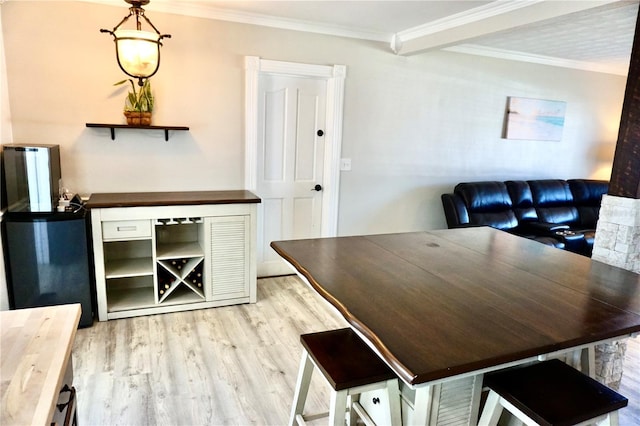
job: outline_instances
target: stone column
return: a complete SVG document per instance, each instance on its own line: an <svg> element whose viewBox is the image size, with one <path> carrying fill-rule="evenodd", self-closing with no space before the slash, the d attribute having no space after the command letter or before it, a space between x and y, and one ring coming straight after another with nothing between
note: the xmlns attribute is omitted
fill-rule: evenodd
<svg viewBox="0 0 640 426"><path fill-rule="evenodd" d="M592 259L640 273L640 94L640 19L637 17L621 119L608 194L603 198L594 246ZM613 388L618 389L622 375L624 356L626 349L626 341L596 347L596 378Z"/></svg>
<svg viewBox="0 0 640 426"><path fill-rule="evenodd" d="M640 274L640 199L629 198L605 195L602 201L593 252L592 259L635 272Z"/></svg>
<svg viewBox="0 0 640 426"><path fill-rule="evenodd" d="M592 259L635 272L640 274L640 200L637 199L605 195L602 201ZM620 341L609 344L600 345L596 347L596 378L610 387L617 390L622 379L624 358L627 346L626 341Z"/></svg>

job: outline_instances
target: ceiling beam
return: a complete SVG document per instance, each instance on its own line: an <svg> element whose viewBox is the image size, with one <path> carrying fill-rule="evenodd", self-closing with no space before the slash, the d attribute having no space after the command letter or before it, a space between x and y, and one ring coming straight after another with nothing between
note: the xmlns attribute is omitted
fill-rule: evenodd
<svg viewBox="0 0 640 426"><path fill-rule="evenodd" d="M397 55L411 55L421 53L428 50L438 49L469 41L477 37L581 11L611 3L618 0L599 0L571 1L549 0L497 0L488 4L457 14L396 33L391 42L391 48Z"/></svg>

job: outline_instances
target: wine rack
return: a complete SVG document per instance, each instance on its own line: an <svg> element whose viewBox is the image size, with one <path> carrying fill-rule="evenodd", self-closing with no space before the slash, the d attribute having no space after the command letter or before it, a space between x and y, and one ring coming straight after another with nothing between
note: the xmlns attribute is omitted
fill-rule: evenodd
<svg viewBox="0 0 640 426"><path fill-rule="evenodd" d="M156 295L158 303L185 303L202 301L206 298L203 285L204 279L204 251L202 247L203 239L203 219L199 217L186 217L184 218L164 218L155 220L156 232L156 257L157 261L156 276Z"/></svg>

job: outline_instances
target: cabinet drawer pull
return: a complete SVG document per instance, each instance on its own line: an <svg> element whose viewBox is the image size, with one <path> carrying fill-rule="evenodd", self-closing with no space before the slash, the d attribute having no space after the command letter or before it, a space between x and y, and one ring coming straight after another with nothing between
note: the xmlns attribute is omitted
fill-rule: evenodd
<svg viewBox="0 0 640 426"><path fill-rule="evenodd" d="M106 221L102 223L103 233L103 240L120 240L124 238L150 238L152 234L151 229L151 220L131 220L129 221Z"/></svg>

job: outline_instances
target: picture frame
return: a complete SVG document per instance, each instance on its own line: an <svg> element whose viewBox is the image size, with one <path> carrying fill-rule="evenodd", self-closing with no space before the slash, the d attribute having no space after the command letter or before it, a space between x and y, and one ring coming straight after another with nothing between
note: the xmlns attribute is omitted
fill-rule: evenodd
<svg viewBox="0 0 640 426"><path fill-rule="evenodd" d="M530 98L514 97L508 97L507 106L506 120L503 137L507 139L544 141L560 141L562 138L566 109L566 102L562 101L534 99Z"/></svg>

